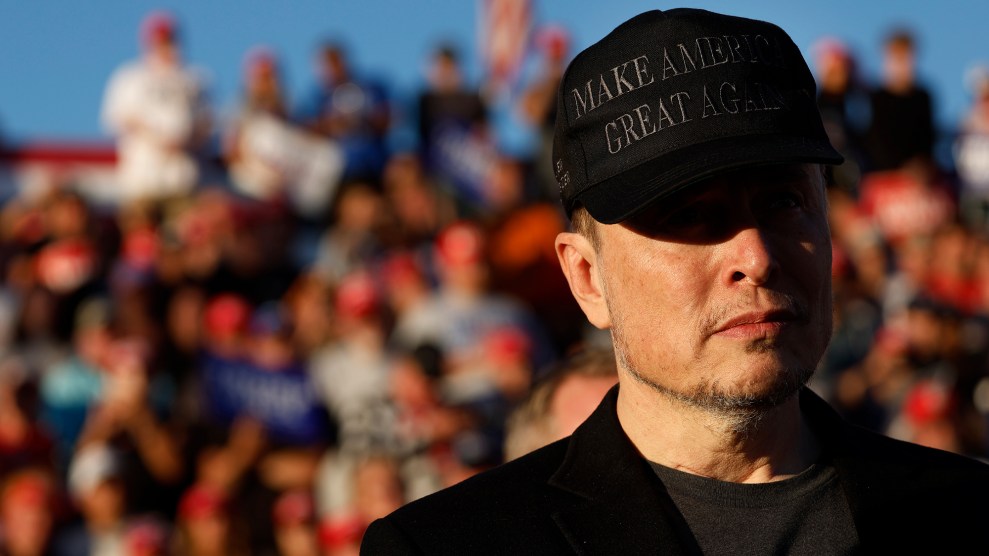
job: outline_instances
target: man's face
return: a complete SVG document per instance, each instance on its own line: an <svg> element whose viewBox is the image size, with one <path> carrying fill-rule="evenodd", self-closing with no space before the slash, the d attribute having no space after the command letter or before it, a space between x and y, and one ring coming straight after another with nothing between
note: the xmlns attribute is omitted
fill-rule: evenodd
<svg viewBox="0 0 989 556"><path fill-rule="evenodd" d="M726 414L772 407L792 396L811 375L830 340L831 324L830 240L821 174L817 165L782 165L741 170L711 179L652 206L619 225L596 225L600 242L595 254L597 275L607 316L603 325L610 326L622 374L685 403Z"/></svg>

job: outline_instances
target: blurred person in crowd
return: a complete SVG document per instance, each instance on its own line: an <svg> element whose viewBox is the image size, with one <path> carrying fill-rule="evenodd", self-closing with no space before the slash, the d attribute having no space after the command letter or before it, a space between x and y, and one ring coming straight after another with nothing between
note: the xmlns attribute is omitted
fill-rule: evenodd
<svg viewBox="0 0 989 556"><path fill-rule="evenodd" d="M835 168L835 185L856 194L860 177L861 145L866 115L868 110L866 92L859 80L856 61L848 46L837 39L828 37L820 40L813 47L817 72L818 89L817 102L825 128L831 142L846 158L845 162Z"/></svg>
<svg viewBox="0 0 989 556"><path fill-rule="evenodd" d="M37 282L56 295L61 311L72 311L80 296L86 295L96 287L103 275L108 253L101 252L104 247L99 243L109 238L97 236L94 213L81 196L69 190L60 190L49 196L45 212L45 224L47 235L44 244L35 256ZM60 338L66 337L68 331L60 321L55 329Z"/></svg>
<svg viewBox="0 0 989 556"><path fill-rule="evenodd" d="M81 197L70 189L67 184L56 183L36 197L15 199L3 206L3 217L6 222L3 290L11 295L9 308L16 311L16 324L14 328L15 352L26 361L28 368L43 372L63 359L72 331L73 316L81 302L101 287L112 238L98 233L97 218Z"/></svg>
<svg viewBox="0 0 989 556"><path fill-rule="evenodd" d="M345 167L344 172L345 177L378 177L388 157L386 136L392 122L391 108L385 88L379 83L360 75L353 68L344 46L331 40L320 45L316 60L317 70L316 82L303 103L300 119L313 131L334 140L343 151Z"/></svg>
<svg viewBox="0 0 989 556"><path fill-rule="evenodd" d="M537 382L524 402L515 409L509 419L505 445L506 460L516 459L534 450L568 436L593 412L604 396L618 382L614 354L609 351L598 350L579 353L568 358L553 368Z"/></svg>
<svg viewBox="0 0 989 556"><path fill-rule="evenodd" d="M81 515L81 523L73 524L60 530L53 542L53 553L59 556L125 556L124 537L128 521L127 502L128 493L123 481L123 467L120 454L108 445L95 443L80 448L72 459L68 475L68 490Z"/></svg>
<svg viewBox="0 0 989 556"><path fill-rule="evenodd" d="M865 140L869 161L868 170L879 171L900 169L908 162L924 164L933 164L932 156L935 139L934 117L931 97L927 89L917 82L916 71L916 41L912 33L905 29L895 29L888 34L883 44L883 83L870 94L870 106L871 120Z"/></svg>
<svg viewBox="0 0 989 556"><path fill-rule="evenodd" d="M280 64L273 51L265 47L256 47L247 54L244 65L244 99L226 137L226 157L235 188L241 193L253 199L268 202L285 202L298 213L308 217L323 216L343 169L343 157L334 144L303 132L289 121L289 109L282 81Z"/></svg>
<svg viewBox="0 0 989 556"><path fill-rule="evenodd" d="M0 488L0 554L7 556L45 556L51 554L50 545L56 518L57 494L54 477L49 469L34 467L25 467L14 472L4 474Z"/></svg>
<svg viewBox="0 0 989 556"><path fill-rule="evenodd" d="M19 293L14 340L14 353L23 360L26 367L34 373L34 370L43 371L55 365L65 357L67 348L63 339L59 336L58 331L64 324L60 317L64 314L72 313L60 305L58 297L45 287L38 285L30 285L27 289ZM25 261L32 265L34 261Z"/></svg>
<svg viewBox="0 0 989 556"><path fill-rule="evenodd" d="M952 410L955 403L952 390L934 379L926 379L916 382L907 395L900 414L891 426L889 435L922 445L953 452L961 453L961 443L956 423L952 419Z"/></svg>
<svg viewBox="0 0 989 556"><path fill-rule="evenodd" d="M933 235L938 228L951 220L955 212L955 203L946 183L932 166L917 159L911 161L898 171L866 173L861 182L860 211L874 220L885 241L895 245L912 237Z"/></svg>
<svg viewBox="0 0 989 556"><path fill-rule="evenodd" d="M176 522L176 533L173 553L191 556L243 556L251 553L246 544L246 536L241 534L232 516L231 500L229 496L206 485L195 484L185 491L179 504Z"/></svg>
<svg viewBox="0 0 989 556"><path fill-rule="evenodd" d="M912 380L912 374L907 357L907 341L903 332L892 326L877 331L865 356L859 364L840 370L836 377L831 399L836 409L850 422L875 431L886 431Z"/></svg>
<svg viewBox="0 0 989 556"><path fill-rule="evenodd" d="M29 374L22 361L15 357L10 356L0 360L0 480L9 473L23 467L33 467L52 470L56 468L56 446L51 434L41 423L38 418L39 400L37 383Z"/></svg>
<svg viewBox="0 0 989 556"><path fill-rule="evenodd" d="M324 554L352 555L357 553L361 537L370 522L395 510L413 495L408 494L402 462L391 456L372 450L362 454L338 454L328 457L319 488L324 491L321 495L321 521L319 535Z"/></svg>
<svg viewBox="0 0 989 556"><path fill-rule="evenodd" d="M973 275L975 283L979 285L979 304L975 311L977 316L984 317L989 316L989 238L984 237L979 240L979 244L973 266Z"/></svg>
<svg viewBox="0 0 989 556"><path fill-rule="evenodd" d="M288 212L278 207L238 199L219 189L204 189L189 198L174 203L165 211L157 250L156 271L158 281L163 288L175 289L181 286L198 285L211 294L234 291L257 304L283 295L295 277L291 254L284 246L291 241L292 225Z"/></svg>
<svg viewBox="0 0 989 556"><path fill-rule="evenodd" d="M395 450L394 413L388 400L388 382L390 357L386 350L385 309L376 283L368 271L358 271L344 278L337 287L334 305L334 317L337 339L312 355L307 365L323 402L339 426L339 449L346 454L362 454L371 451L391 451Z"/></svg>
<svg viewBox="0 0 989 556"><path fill-rule="evenodd" d="M77 441L77 452L91 446L103 446L114 454L114 469L120 471L122 486L126 488L126 510L133 513L169 512L175 504L174 489L182 479L184 471L178 439L175 432L164 418L166 408L170 407L172 386L163 375L152 372L147 343L138 338L116 338L107 348L101 367L99 398L88 408L84 425Z"/></svg>
<svg viewBox="0 0 989 556"><path fill-rule="evenodd" d="M436 346L424 344L395 358L389 379L390 397L395 406L397 413L395 428L398 435L407 446L406 450L411 453L423 451L436 444L449 441L468 424L468 419L461 410L450 406L444 402L442 381L444 374L444 361L442 353Z"/></svg>
<svg viewBox="0 0 989 556"><path fill-rule="evenodd" d="M144 54L141 60L125 64L112 75L106 90L102 111L103 122L118 138L119 201L129 201L142 198L157 200L186 194L197 185L200 173L197 157L210 131L210 116L205 94L204 81L200 73L183 65L180 53L179 28L173 15L162 12L153 12L142 22L140 36Z"/></svg>
<svg viewBox="0 0 989 556"><path fill-rule="evenodd" d="M384 172L383 179L384 192L390 213L394 216L397 240L408 249L416 250L427 247L444 227L453 221L456 215L456 208L452 199L433 182L426 173L418 157L409 153L399 153L390 158Z"/></svg>
<svg viewBox="0 0 989 556"><path fill-rule="evenodd" d="M474 126L483 124L486 120L486 108L476 89L467 86L460 62L460 56L456 48L449 44L439 44L434 49L428 63L426 88L418 94L418 137L420 149L424 159L430 162L430 169L434 170L432 163L435 159L435 150L441 134L450 133L467 133Z"/></svg>
<svg viewBox="0 0 989 556"><path fill-rule="evenodd" d="M502 73L496 65L491 68L486 93L491 110L496 147L499 152L523 163L529 169L540 154L547 154L547 126L553 123L556 91L568 60L569 36L564 29L556 25L547 25L531 31L527 28L510 30L518 35L512 39L523 41L524 45L520 47L517 67ZM540 194L552 186L539 187Z"/></svg>
<svg viewBox="0 0 989 556"><path fill-rule="evenodd" d="M318 538L316 524L316 511L313 497L309 492L300 490L286 491L278 497L272 508L272 520L275 530L275 537L279 554L283 556L319 556Z"/></svg>
<svg viewBox="0 0 989 556"><path fill-rule="evenodd" d="M833 266L833 288L834 308L832 337L827 350L811 383L811 387L830 401L834 400L836 384L844 371L861 363L869 353L877 332L883 323L882 290L873 289L888 286L884 265L887 261L878 242L867 242L857 248L857 253L849 256L847 261ZM833 260L837 261L844 254L837 251Z"/></svg>
<svg viewBox="0 0 989 556"><path fill-rule="evenodd" d="M199 378L197 366L204 340L204 330L202 314L206 305L207 296L201 288L190 284L173 289L169 289L164 303L162 328L164 332L164 338L159 363L163 371L173 379L175 386L175 401L174 414L179 422L187 420L201 414L201 401L198 396Z"/></svg>
<svg viewBox="0 0 989 556"><path fill-rule="evenodd" d="M539 55L536 63L535 76L529 80L519 100L518 108L523 116L538 133L539 137L538 155L535 160L546 160L552 158L552 140L556 113L557 91L569 58L571 40L569 32L559 25L549 24L536 30L534 42ZM538 183L539 198L554 199L556 195L556 181L550 165L539 164L531 169Z"/></svg>
<svg viewBox="0 0 989 556"><path fill-rule="evenodd" d="M41 421L54 433L59 461L67 461L73 451L86 419L87 412L99 399L102 390L101 369L112 341L110 326L111 313L109 301L103 298L91 298L82 303L76 312L71 353L60 362L50 367L40 380L39 388L42 405Z"/></svg>
<svg viewBox="0 0 989 556"><path fill-rule="evenodd" d="M971 314L978 307L981 285L975 279L973 274L975 258L977 254L977 243L973 235L961 225L946 225L937 231L932 238L929 268L924 286L925 294L962 314Z"/></svg>
<svg viewBox="0 0 989 556"><path fill-rule="evenodd" d="M469 437L482 423L471 407L452 403L445 382L445 362L442 352L434 345L424 344L410 351L396 354L390 377L390 396L396 412L395 431L401 445L402 477L408 499L417 499L442 489L441 465L449 450L464 437ZM529 367L521 365L527 373Z"/></svg>
<svg viewBox="0 0 989 556"><path fill-rule="evenodd" d="M292 341L300 357L308 358L331 341L335 332L332 320L333 316L333 308L331 288L327 281L315 273L301 273L282 299L291 327Z"/></svg>
<svg viewBox="0 0 989 556"><path fill-rule="evenodd" d="M825 166L843 160L829 142L815 102L815 81L798 48L781 28L766 22L691 9L646 12L630 19L576 57L564 74L559 96L553 161L564 207L575 231L557 236L557 254L572 291L592 325L612 332L619 383L573 435L439 493L410 504L371 525L361 548L367 554L431 553L681 553L915 551L986 550L982 524L989 515L989 468L980 462L880 436L849 425L806 386L825 351L832 330L831 247L827 219Z"/></svg>
<svg viewBox="0 0 989 556"><path fill-rule="evenodd" d="M469 221L458 221L441 232L434 245L434 259L440 283L438 289L399 315L392 333L392 341L401 349L412 350L424 344L434 345L443 353L445 362L442 383L445 403L470 415L473 421L472 426L453 439L446 460L450 468L449 475L461 478L500 460L504 421L511 404L521 398L530 381L534 370L551 361L555 354L540 322L518 301L490 290L485 231L478 225Z"/></svg>
<svg viewBox="0 0 989 556"><path fill-rule="evenodd" d="M284 209L263 204L237 203L232 206L233 229L224 246L224 258L220 273L213 282L214 287L242 294L253 303L262 304L282 297L296 278L297 272L288 247L292 240L294 231L294 221L289 212Z"/></svg>
<svg viewBox="0 0 989 556"><path fill-rule="evenodd" d="M164 212L160 230L161 236L156 264L157 279L166 287L174 287L186 283L198 284L212 293L233 289L223 267L225 251L236 231L233 213L233 205L228 195L217 190L202 190L181 201L173 202Z"/></svg>
<svg viewBox="0 0 989 556"><path fill-rule="evenodd" d="M130 556L168 556L170 527L161 518L154 516L143 516L130 521L124 536L125 555Z"/></svg>
<svg viewBox="0 0 989 556"><path fill-rule="evenodd" d="M366 267L383 249L382 232L385 221L385 205L380 191L371 183L363 181L353 181L342 185L332 211L334 217L332 223L323 234L312 269L329 282L337 283L346 275Z"/></svg>
<svg viewBox="0 0 989 556"><path fill-rule="evenodd" d="M381 276L384 295L395 322L400 322L421 305L428 302L432 293L431 289L430 278L424 268L426 264L421 256L422 252L418 253L400 250L391 253L381 266ZM430 241L427 253L431 253L433 243Z"/></svg>
<svg viewBox="0 0 989 556"><path fill-rule="evenodd" d="M322 556L358 556L362 537L367 526L357 515L340 515L336 516L330 515L321 521L319 529L319 537Z"/></svg>
<svg viewBox="0 0 989 556"><path fill-rule="evenodd" d="M358 462L354 470L353 481L353 495L352 506L355 512L362 520L366 524L385 516L397 509L405 503L404 487L398 464L393 458L386 456L371 455Z"/></svg>
<svg viewBox="0 0 989 556"><path fill-rule="evenodd" d="M398 345L411 348L427 343L437 345L447 356L451 373L470 371L472 367L484 363L483 340L490 332L507 327L515 327L524 331L531 343L530 362L536 368L552 360L553 354L545 335L533 317L516 301L490 291L490 268L486 259L488 238L482 228L473 222L464 220L453 223L440 233L434 244L434 259L439 280L438 288L425 303L419 303L397 321L393 333L393 339Z"/></svg>
<svg viewBox="0 0 989 556"><path fill-rule="evenodd" d="M316 387L292 347L286 322L277 303L271 302L254 310L236 297L224 296L212 301L206 312L214 341L201 366L204 402L210 421L225 428L241 418L256 420L262 427L272 450L293 448L308 449L321 446L328 440L329 424L318 397Z"/></svg>
<svg viewBox="0 0 989 556"><path fill-rule="evenodd" d="M485 225L489 236L486 255L490 262L491 288L520 300L535 313L546 327L557 352L563 352L571 345L581 340L583 328L579 307L568 292L563 275L559 271L553 241L557 234L565 230L565 221L557 206L533 197L525 188L526 174L524 166L518 161L501 156L492 165L491 172L486 184L486 192L491 210L482 221Z"/></svg>
<svg viewBox="0 0 989 556"><path fill-rule="evenodd" d="M417 128L420 154L428 171L443 181L457 182L463 170L458 165L459 159L450 148L452 142L460 142L464 138L475 136L487 125L487 109L476 87L469 87L465 82L458 51L450 44L439 44L434 49L428 62L425 88L419 92L417 100Z"/></svg>
<svg viewBox="0 0 989 556"><path fill-rule="evenodd" d="M972 96L972 105L960 125L959 134L954 146L955 161L961 184L961 203L962 215L968 224L984 232L989 230L989 66L977 65L966 71L966 81Z"/></svg>

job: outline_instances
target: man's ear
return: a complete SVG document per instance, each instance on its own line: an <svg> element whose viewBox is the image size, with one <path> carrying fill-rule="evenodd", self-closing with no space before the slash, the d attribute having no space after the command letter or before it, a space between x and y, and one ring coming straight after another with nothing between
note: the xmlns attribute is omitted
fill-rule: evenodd
<svg viewBox="0 0 989 556"><path fill-rule="evenodd" d="M598 254L591 242L580 233L565 232L558 235L555 242L556 252L563 272L569 284L572 293L591 324L600 329L608 329L611 325L605 294L600 279Z"/></svg>

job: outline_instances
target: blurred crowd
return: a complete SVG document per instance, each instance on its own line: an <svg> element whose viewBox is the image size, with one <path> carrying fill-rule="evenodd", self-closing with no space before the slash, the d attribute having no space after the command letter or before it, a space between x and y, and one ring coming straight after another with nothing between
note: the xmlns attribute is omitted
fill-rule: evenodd
<svg viewBox="0 0 989 556"><path fill-rule="evenodd" d="M428 62L427 85L412 98L398 98L386 83L355 68L344 44L321 44L310 93L300 100L287 97L277 52L261 46L244 55L242 99L232 118L219 119L200 73L183 62L180 29L172 15L155 12L142 23L140 57L112 73L101 115L119 143L115 197L92 199L62 175L20 192L0 212L0 554L355 555L366 524L404 504L569 433L615 378L609 336L587 325L558 268L552 239L566 228L549 162L558 81L571 54L565 29L537 27L525 60L514 72L493 72L481 85L466 82L457 48L438 44ZM883 76L860 76L853 53L837 40L822 40L814 49L822 112L833 143L847 156L830 189L836 315L833 341L812 385L853 422L908 440L984 458L989 446L989 72L972 71L972 111L950 136L936 130L933 97L915 77L915 37L897 30L885 40Z"/></svg>

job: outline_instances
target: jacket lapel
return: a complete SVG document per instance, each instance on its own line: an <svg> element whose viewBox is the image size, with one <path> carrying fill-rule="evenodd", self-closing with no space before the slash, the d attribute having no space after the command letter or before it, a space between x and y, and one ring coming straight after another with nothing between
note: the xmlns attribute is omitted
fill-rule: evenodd
<svg viewBox="0 0 989 556"><path fill-rule="evenodd" d="M648 464L627 438L617 418L616 404L618 389L617 385L608 394L591 417L571 437L566 457L548 483L583 497L583 502L553 514L553 518L577 554L643 554L661 552L665 554L700 554L699 550L683 518Z"/></svg>

